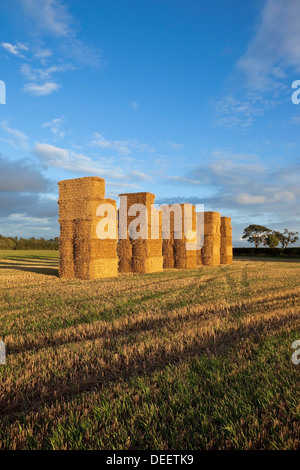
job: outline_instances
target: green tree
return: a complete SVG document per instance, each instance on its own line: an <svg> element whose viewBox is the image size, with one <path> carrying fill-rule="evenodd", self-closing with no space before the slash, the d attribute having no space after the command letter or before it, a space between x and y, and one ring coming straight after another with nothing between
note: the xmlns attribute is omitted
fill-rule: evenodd
<svg viewBox="0 0 300 470"><path fill-rule="evenodd" d="M288 229L284 229L284 231L283 233L276 231L274 233L279 240L279 241L281 244L282 248L286 248L289 244L292 244L296 242L299 238L299 237L295 236L299 233L297 232L289 232Z"/></svg>
<svg viewBox="0 0 300 470"><path fill-rule="evenodd" d="M269 247L270 248L276 248L278 245L280 241L276 235L273 233L269 233L271 234L268 234L264 242L264 245Z"/></svg>
<svg viewBox="0 0 300 470"><path fill-rule="evenodd" d="M264 226L257 225L253 224L250 225L244 229L244 232L242 238L247 240L250 243L254 243L256 248L258 247L265 242L266 239L271 230Z"/></svg>

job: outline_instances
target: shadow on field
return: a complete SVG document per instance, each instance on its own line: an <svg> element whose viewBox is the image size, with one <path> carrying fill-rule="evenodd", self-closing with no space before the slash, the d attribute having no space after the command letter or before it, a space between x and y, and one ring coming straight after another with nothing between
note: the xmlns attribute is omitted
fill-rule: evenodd
<svg viewBox="0 0 300 470"><path fill-rule="evenodd" d="M246 341L258 343L269 335L275 335L283 329L290 329L292 322L300 321L300 314L266 319L262 318L253 324L245 322L238 326L233 326L226 330L213 331L206 336L195 336L190 342L181 344L168 340L158 348L143 349L139 350L134 348L135 336L130 341L130 335L135 333L142 334L148 331L162 331L166 324L176 332L183 321L181 317L172 319L167 316L156 319L146 319L133 325L125 330L122 324L119 329L108 331L99 331L98 335L91 333L77 338L68 337L66 342L63 337L53 339L49 338L41 345L28 344L18 348L8 348L8 354L16 354L31 350L37 351L48 347L53 347L55 354L59 354L58 346L66 343L93 340L100 336L104 340L98 352L104 356L102 367L94 356L89 365L86 361L79 361L74 372L67 380L63 380L56 376L55 370L49 370L49 376L42 380L42 384L29 384L17 395L13 390L11 396L0 400L0 418L5 417L14 420L19 413L23 414L30 411L38 410L42 404L53 405L59 400L70 400L82 393L100 390L114 382L122 380L127 381L139 376L148 375L164 369L171 364L178 364L201 355L218 356ZM254 310L253 302L243 304L236 304L217 312L219 317L236 316L241 317ZM194 325L196 329L201 327L205 318L216 315L215 308L209 308L199 316L199 312L192 312L183 319L188 320L199 318L199 324ZM118 360L114 361L112 353L105 359L105 351L119 353L123 346L132 344L132 357L119 355ZM256 308L262 303L271 312L274 308L274 298L256 300ZM287 300L285 294L274 297L283 302ZM290 300L298 297L298 291L290 295ZM9 405L6 399L11 398ZM26 403L23 401L26 395Z"/></svg>
<svg viewBox="0 0 300 470"><path fill-rule="evenodd" d="M26 259L2 260L0 262L0 269L8 269L19 270L27 272L30 272L58 277L58 260L48 259L43 260L37 259Z"/></svg>

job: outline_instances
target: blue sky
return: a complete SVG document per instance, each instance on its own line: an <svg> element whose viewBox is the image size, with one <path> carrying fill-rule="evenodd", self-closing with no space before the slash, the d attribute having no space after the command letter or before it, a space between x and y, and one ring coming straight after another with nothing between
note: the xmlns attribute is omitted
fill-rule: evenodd
<svg viewBox="0 0 300 470"><path fill-rule="evenodd" d="M147 191L155 193L157 203L187 202L205 204L205 210L215 210L232 217L235 247L245 245L241 238L244 227L251 223L259 223L275 229L300 230L300 138L300 106L292 103L292 82L300 78L300 2L296 0L218 0L214 3L204 0L105 0L83 2L79 0L1 0L0 5L1 24L0 41L0 79L6 83L6 105L0 105L0 231L1 235L49 237L58 236L57 182L62 179L96 175L106 179L106 196L115 198L123 192Z"/></svg>

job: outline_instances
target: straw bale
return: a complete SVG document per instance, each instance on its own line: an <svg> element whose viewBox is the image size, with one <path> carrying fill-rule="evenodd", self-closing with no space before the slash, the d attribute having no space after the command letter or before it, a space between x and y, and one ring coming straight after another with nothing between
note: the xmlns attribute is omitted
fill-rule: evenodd
<svg viewBox="0 0 300 470"><path fill-rule="evenodd" d="M117 245L118 263L118 269L120 273L128 273L132 272L132 245L130 240L119 240Z"/></svg>
<svg viewBox="0 0 300 470"><path fill-rule="evenodd" d="M220 255L217 255L213 256L202 256L202 259L203 265L210 266L219 266L220 264Z"/></svg>
<svg viewBox="0 0 300 470"><path fill-rule="evenodd" d="M73 179L63 180L58 183L59 189L59 200L68 199L80 198L84 197L88 197L92 199L97 198L105 198L105 179L98 177L83 177Z"/></svg>
<svg viewBox="0 0 300 470"><path fill-rule="evenodd" d="M83 198L70 200L65 200L59 201L59 218L64 221L77 220L88 220L92 218L96 217L96 212L100 204L112 204L116 209L116 201L110 199L104 198L92 199L88 197ZM106 216L99 217L97 216L98 222Z"/></svg>
<svg viewBox="0 0 300 470"><path fill-rule="evenodd" d="M221 233L220 254L220 258L221 264L231 264L232 262L233 255L232 244L232 234L231 219L228 217L222 217L221 220Z"/></svg>
<svg viewBox="0 0 300 470"><path fill-rule="evenodd" d="M208 212L204 212L204 226L207 224L213 224L220 225L221 221L221 217L220 213L212 211L206 211Z"/></svg>
<svg viewBox="0 0 300 470"><path fill-rule="evenodd" d="M163 259L160 255L160 257L151 257L147 258L143 257L136 257L132 259L132 268L134 273L147 273L158 272L163 271Z"/></svg>
<svg viewBox="0 0 300 470"><path fill-rule="evenodd" d="M63 258L60 259L59 268L59 277L64 278L71 279L75 277L74 264L73 259L71 260L66 260Z"/></svg>
<svg viewBox="0 0 300 470"><path fill-rule="evenodd" d="M127 196L127 208L128 210L130 206L134 204L144 204L147 208L151 206L151 204L154 204L155 198L155 194L147 192L139 192L135 193L124 193L119 195L119 197L123 196Z"/></svg>
<svg viewBox="0 0 300 470"><path fill-rule="evenodd" d="M174 257L173 242L170 240L163 240L162 244L163 262L163 267L167 269L174 268Z"/></svg>
<svg viewBox="0 0 300 470"><path fill-rule="evenodd" d="M74 236L74 222L72 221L61 221L60 219L60 239L67 239L72 240L72 239Z"/></svg>
<svg viewBox="0 0 300 470"><path fill-rule="evenodd" d="M203 265L202 256L201 252L202 253L201 249L200 248L199 250L196 250L196 266L200 266Z"/></svg>
<svg viewBox="0 0 300 470"><path fill-rule="evenodd" d="M163 260L162 256L157 256L159 257L150 257L146 259L146 272L149 273L155 272L159 272L163 271Z"/></svg>
<svg viewBox="0 0 300 470"><path fill-rule="evenodd" d="M105 259L101 258L103 259L98 259L92 260L88 263L77 263L75 267L75 273L77 278L82 279L95 279L107 277L114 277L118 275L118 262L117 258L109 259Z"/></svg>
<svg viewBox="0 0 300 470"><path fill-rule="evenodd" d="M95 239L87 240L80 238L75 239L74 247L75 249L75 261L83 259L85 260L104 259L110 259L117 258L116 240L111 240L109 239L105 240Z"/></svg>
<svg viewBox="0 0 300 470"><path fill-rule="evenodd" d="M207 234L216 235L220 235L221 233L221 229L220 224L214 223L205 223L204 228L204 233Z"/></svg>
<svg viewBox="0 0 300 470"><path fill-rule="evenodd" d="M162 240L132 240L132 256L135 257L145 256L146 257L157 257L162 256Z"/></svg>

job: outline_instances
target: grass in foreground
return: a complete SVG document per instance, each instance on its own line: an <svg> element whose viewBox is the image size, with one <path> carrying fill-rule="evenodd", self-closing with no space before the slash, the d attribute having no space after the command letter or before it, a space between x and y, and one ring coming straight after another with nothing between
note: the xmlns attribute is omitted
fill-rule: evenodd
<svg viewBox="0 0 300 470"><path fill-rule="evenodd" d="M300 264L256 261L237 261L231 266L183 271L172 270L161 273L139 276L124 275L116 279L89 281L68 281L31 271L18 270L7 261L9 268L0 270L0 329L8 351L7 364L0 369L0 449L279 449L295 449L299 447L300 416L298 384L300 367L291 362L291 343L300 338ZM55 261L45 260L44 267Z"/></svg>

